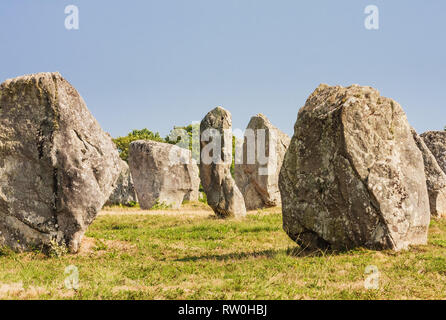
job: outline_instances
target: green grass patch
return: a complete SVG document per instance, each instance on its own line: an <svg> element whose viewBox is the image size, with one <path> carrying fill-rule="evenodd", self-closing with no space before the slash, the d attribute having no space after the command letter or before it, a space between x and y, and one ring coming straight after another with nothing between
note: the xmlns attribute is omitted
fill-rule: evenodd
<svg viewBox="0 0 446 320"><path fill-rule="evenodd" d="M283 233L280 209L271 209L249 214L246 218L223 220L213 218L211 213L198 215L166 214L138 214L132 209L131 213L100 215L88 229L81 251L75 255L68 254L49 257L38 252L16 254L6 248L0 248L0 298L25 299L442 299L446 298L446 222L439 220L433 221L428 245L415 247L410 250L397 253L389 251L378 252L362 249L339 253L318 252L309 254L303 251ZM365 273L366 266L375 265L379 271L379 289L368 289L364 288L364 282L370 275ZM79 289L66 289L65 280L71 274L64 272L69 265L75 266L79 273Z"/></svg>

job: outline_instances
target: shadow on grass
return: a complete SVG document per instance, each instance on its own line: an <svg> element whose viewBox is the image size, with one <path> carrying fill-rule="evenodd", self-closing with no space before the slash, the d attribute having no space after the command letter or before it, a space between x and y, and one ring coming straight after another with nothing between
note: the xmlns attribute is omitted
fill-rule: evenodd
<svg viewBox="0 0 446 320"><path fill-rule="evenodd" d="M179 261L185 262L205 260L215 260L219 261L232 260L237 259L235 260L240 260L252 258L265 257L272 258L279 254L283 253L287 251L286 249L274 250L276 249L268 249L270 250L265 250L253 252L246 252L234 253L215 255L207 255L187 257L174 260Z"/></svg>
<svg viewBox="0 0 446 320"><path fill-rule="evenodd" d="M174 261L185 262L197 261L206 260L215 260L219 261L234 260L240 260L252 258L258 258L262 257L269 258L274 258L279 255L281 255L299 258L308 257L323 257L323 256L340 254L342 252L336 252L317 250L310 250L300 247L290 247L285 249L271 249L259 251L251 252L230 253L226 254L214 255L208 255L194 256L177 259Z"/></svg>

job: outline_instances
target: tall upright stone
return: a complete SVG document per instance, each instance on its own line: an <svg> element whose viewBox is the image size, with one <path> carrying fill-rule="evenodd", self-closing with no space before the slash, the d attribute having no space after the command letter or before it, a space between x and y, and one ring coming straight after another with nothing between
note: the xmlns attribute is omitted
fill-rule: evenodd
<svg viewBox="0 0 446 320"><path fill-rule="evenodd" d="M66 244L72 253L77 251L84 233L112 192L113 186L119 174L119 156L110 136L104 132L89 111L80 95L59 73L40 73L7 80L0 86L0 245L7 245L19 251L37 248L48 249L55 244L61 245Z"/></svg>
<svg viewBox="0 0 446 320"><path fill-rule="evenodd" d="M160 204L169 206L173 208L179 208L184 200L190 198L193 193L198 193L198 175L196 165L192 160L191 151L171 144L153 141L143 140L131 142L129 150L129 165L140 206L143 209L150 209L156 204Z"/></svg>
<svg viewBox="0 0 446 320"><path fill-rule="evenodd" d="M192 159L189 174L191 181L191 190L184 196L184 200L195 202L199 201L199 189L200 185L199 170L198 166L195 161L196 160Z"/></svg>
<svg viewBox="0 0 446 320"><path fill-rule="evenodd" d="M442 170L438 164L435 158L420 136L416 132L412 127L411 131L417 146L422 153L423 157L425 173L430 205L431 215L438 217L442 217L446 216L446 174Z"/></svg>
<svg viewBox="0 0 446 320"><path fill-rule="evenodd" d="M442 171L446 173L446 131L429 131L419 135L423 140L436 159L438 164L442 170Z"/></svg>
<svg viewBox="0 0 446 320"><path fill-rule="evenodd" d="M105 204L110 206L113 205L129 205L137 201L136 192L134 188L133 181L128 164L122 160L120 162L120 173L118 178L114 185L114 190Z"/></svg>
<svg viewBox="0 0 446 320"><path fill-rule="evenodd" d="M279 179L282 201L284 229L291 238L305 247L344 249L360 247L401 250L413 245L426 244L430 215L429 202L422 154L415 144L406 116L400 105L391 99L380 96L378 91L370 87L351 86L347 87L320 85L310 96L299 112L290 146L286 152Z"/></svg>
<svg viewBox="0 0 446 320"><path fill-rule="evenodd" d="M242 150L241 158L235 162L235 180L237 185L244 197L246 209L251 210L267 207L280 206L281 202L278 180L280 170L285 152L289 145L290 139L287 135L271 124L267 117L261 114L252 117L245 131L245 135Z"/></svg>
<svg viewBox="0 0 446 320"><path fill-rule="evenodd" d="M246 210L243 196L234 181L231 174L232 156L232 124L231 115L228 111L221 107L216 107L205 116L200 124L200 176L202 185L207 197L207 201L218 217L224 218L232 216L241 217L246 214Z"/></svg>

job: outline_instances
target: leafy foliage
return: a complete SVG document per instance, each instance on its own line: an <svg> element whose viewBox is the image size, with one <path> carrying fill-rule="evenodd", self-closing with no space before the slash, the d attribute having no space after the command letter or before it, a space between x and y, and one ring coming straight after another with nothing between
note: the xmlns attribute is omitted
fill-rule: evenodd
<svg viewBox="0 0 446 320"><path fill-rule="evenodd" d="M146 128L139 130L134 130L126 136L120 137L113 139L113 141L117 147L121 157L124 161L128 161L128 152L130 143L137 140L151 140L161 142L166 142L159 134L158 132L154 133Z"/></svg>
<svg viewBox="0 0 446 320"><path fill-rule="evenodd" d="M128 207L139 207L139 203L135 201L129 201L127 204Z"/></svg>
<svg viewBox="0 0 446 320"><path fill-rule="evenodd" d="M171 209L172 207L173 206L166 204L168 203L162 202L161 202L158 200L157 199L155 203L150 210L162 210Z"/></svg>
<svg viewBox="0 0 446 320"><path fill-rule="evenodd" d="M167 143L173 144L186 149L190 150L192 154L192 158L198 161L200 154L200 148L199 133L200 127L199 123L195 123L187 126L176 126L171 130L169 134L165 139Z"/></svg>

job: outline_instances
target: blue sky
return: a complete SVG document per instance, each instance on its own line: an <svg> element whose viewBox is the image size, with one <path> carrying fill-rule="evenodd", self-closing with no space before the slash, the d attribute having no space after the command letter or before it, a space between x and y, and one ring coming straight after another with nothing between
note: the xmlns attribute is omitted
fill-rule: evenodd
<svg viewBox="0 0 446 320"><path fill-rule="evenodd" d="M25 74L46 71L58 71L76 87L103 128L114 136L123 135L133 129L146 127L165 136L173 126L198 121L213 107L221 105L232 112L234 128L244 129L252 115L262 112L277 126L288 134L292 133L298 110L312 91L321 83L347 85L356 83L375 87L384 95L395 99L403 106L411 123L419 132L442 129L446 124L446 40L446 1L366 0L325 1L269 0L131 0L126 1L96 0L2 0L0 4L0 81ZM367 30L364 26L366 5L377 5L380 11L380 30ZM70 4L79 6L80 30L66 30L64 8Z"/></svg>

